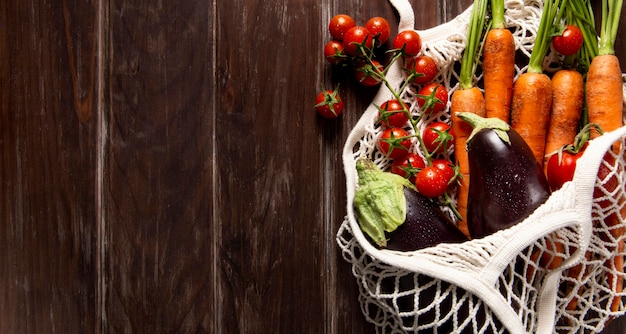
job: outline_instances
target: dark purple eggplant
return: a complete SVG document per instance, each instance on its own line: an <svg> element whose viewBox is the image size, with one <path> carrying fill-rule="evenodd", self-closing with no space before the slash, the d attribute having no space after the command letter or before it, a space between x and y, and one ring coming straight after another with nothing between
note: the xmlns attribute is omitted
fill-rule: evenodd
<svg viewBox="0 0 626 334"><path fill-rule="evenodd" d="M355 192L354 205L357 220L363 232L378 246L396 250L407 251L420 249L433 246L445 242L451 243L467 241L468 239L442 211L440 207L430 199L418 193L413 184L406 179L398 175L380 170L372 161L366 158L361 158L355 163L359 178L359 186Z"/></svg>
<svg viewBox="0 0 626 334"><path fill-rule="evenodd" d="M405 188L404 193L406 200L406 217L405 222L394 231L388 234L387 248L390 249L404 251L410 251L435 246L441 243L460 243L469 240L457 227L435 202L414 190L409 188Z"/></svg>
<svg viewBox="0 0 626 334"><path fill-rule="evenodd" d="M540 164L536 159L531 149L521 136L504 122L496 119L488 119L469 113L458 113L459 117L471 124L475 128L467 142L467 146L470 171L470 177L467 220L469 231L472 238L480 238L519 223L528 216L547 200L551 193L550 188Z"/></svg>

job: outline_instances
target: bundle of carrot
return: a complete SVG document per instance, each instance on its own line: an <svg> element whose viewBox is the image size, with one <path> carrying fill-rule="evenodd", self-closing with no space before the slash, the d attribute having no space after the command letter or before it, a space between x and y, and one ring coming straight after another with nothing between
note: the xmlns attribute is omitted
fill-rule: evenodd
<svg viewBox="0 0 626 334"><path fill-rule="evenodd" d="M467 207L469 188L469 163L466 143L473 129L469 124L458 117L456 112L470 112L485 117L485 100L482 92L475 84L474 80L478 62L479 50L485 26L488 0L474 0L473 6L468 27L466 45L461 62L459 89L453 92L451 99L450 113L452 130L455 134L454 146L455 146L454 154L461 176L458 181L457 188L457 209L461 218L458 224L459 229L470 238L467 222ZM504 9L503 0L494 0L494 2L501 2Z"/></svg>

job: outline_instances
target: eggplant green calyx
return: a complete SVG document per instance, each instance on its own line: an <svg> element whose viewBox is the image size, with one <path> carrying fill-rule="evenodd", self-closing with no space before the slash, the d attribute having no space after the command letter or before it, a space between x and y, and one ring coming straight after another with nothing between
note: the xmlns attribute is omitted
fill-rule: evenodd
<svg viewBox="0 0 626 334"><path fill-rule="evenodd" d="M456 115L461 119L466 122L472 126L473 130L469 137L468 136L467 142L471 141L471 140L475 134L484 129L488 129L494 131L503 142L510 144L510 141L508 133L510 127L507 123L502 120L498 118L485 118L470 112L458 112Z"/></svg>
<svg viewBox="0 0 626 334"><path fill-rule="evenodd" d="M357 219L362 230L380 247L386 247L387 241L385 232L392 232L405 222L406 218L406 198L404 192L404 188L406 187L415 189L413 185L406 179L398 175L380 170L373 162L367 158L361 157L356 162L356 166L359 182L359 186L355 192L354 203Z"/></svg>

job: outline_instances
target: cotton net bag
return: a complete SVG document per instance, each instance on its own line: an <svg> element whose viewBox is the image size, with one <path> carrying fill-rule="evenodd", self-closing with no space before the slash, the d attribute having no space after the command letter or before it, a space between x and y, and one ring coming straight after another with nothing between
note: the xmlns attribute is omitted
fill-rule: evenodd
<svg viewBox="0 0 626 334"><path fill-rule="evenodd" d="M614 263L624 259L624 233L626 210L625 167L626 126L592 140L578 164L574 179L552 194L546 202L521 223L481 239L476 239L460 244L445 244L410 252L402 252L376 248L370 243L360 229L353 210L353 200L358 181L355 165L356 158L367 155L380 169L389 170L390 162L376 148L376 141L382 130L377 123L378 106L393 97L383 85L349 135L343 151L343 158L347 187L347 215L336 236L344 259L350 263L359 287L359 302L364 316L381 333L580 333L599 332L613 319L624 314L623 267ZM419 32L427 55L435 59L440 69L437 81L446 86L450 93L458 88L458 66L465 44L465 34L470 12L470 8L446 24ZM536 0L505 0L507 26L513 30L518 52L529 58L541 15L542 3ZM413 9L407 0L389 0L401 16L398 31L414 29ZM388 70L387 79L393 87L400 88L405 76L397 61ZM402 99L410 105L412 113L418 113L415 87L409 85L401 94ZM565 259L559 267L548 269L536 260L546 255ZM437 120L449 121L449 116L444 112L422 122ZM609 148L617 141L622 143L618 153ZM517 75L527 68L517 67ZM554 247L556 239L564 247ZM618 222L608 225L609 217ZM545 68L550 67L549 55Z"/></svg>

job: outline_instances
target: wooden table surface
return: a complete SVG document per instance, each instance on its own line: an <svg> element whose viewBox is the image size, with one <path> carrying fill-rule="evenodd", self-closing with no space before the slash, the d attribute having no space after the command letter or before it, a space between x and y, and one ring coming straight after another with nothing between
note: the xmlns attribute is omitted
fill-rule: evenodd
<svg viewBox="0 0 626 334"><path fill-rule="evenodd" d="M357 300L357 287L348 264L341 259L334 237L346 211L345 185L340 156L346 136L372 98L376 89L359 87L354 80L334 73L320 55L323 44L328 40L327 21L333 15L346 12L362 22L373 16L384 16L396 27L398 16L386 0L281 0L270 2L244 0L214 1L153 1L131 0L60 1L4 0L0 6L0 333L372 333L374 328L365 321ZM426 29L453 18L469 5L470 0L413 1L417 29ZM324 121L311 108L316 91L339 82L348 108L340 120ZM616 46L622 62L626 64L626 45L621 37ZM612 333L623 333L626 327L616 321Z"/></svg>

